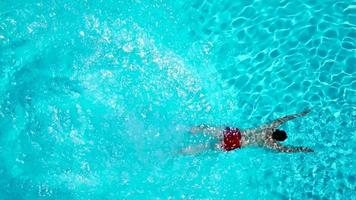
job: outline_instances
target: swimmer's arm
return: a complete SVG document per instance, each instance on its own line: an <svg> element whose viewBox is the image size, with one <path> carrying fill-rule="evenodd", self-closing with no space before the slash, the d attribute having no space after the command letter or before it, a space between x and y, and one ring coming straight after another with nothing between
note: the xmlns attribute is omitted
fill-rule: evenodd
<svg viewBox="0 0 356 200"><path fill-rule="evenodd" d="M271 146L271 148L277 151L287 153L304 152L314 152L314 150L310 148L306 147L291 147L291 146L289 147L281 145L282 144L275 143L275 144Z"/></svg>
<svg viewBox="0 0 356 200"><path fill-rule="evenodd" d="M311 110L309 109L307 109L302 112L298 114L288 115L278 119L271 123L270 126L271 128L275 128L288 121L295 118L304 116L308 114Z"/></svg>

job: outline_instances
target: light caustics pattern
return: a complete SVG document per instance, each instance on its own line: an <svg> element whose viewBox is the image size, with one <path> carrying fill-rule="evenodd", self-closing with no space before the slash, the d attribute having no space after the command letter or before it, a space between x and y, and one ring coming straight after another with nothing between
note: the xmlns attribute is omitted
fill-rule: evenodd
<svg viewBox="0 0 356 200"><path fill-rule="evenodd" d="M311 0L282 1L210 0L180 1L139 0L119 1L3 1L0 4L0 199L351 199L355 197L356 175L354 169L356 133L356 5L353 1ZM309 146L316 151L312 154L281 154L258 148L248 148L227 153L210 151L196 156L183 156L176 153L183 147L212 141L208 136L188 134L189 127L196 124L225 125L246 128L255 126L286 114L302 111L306 106L314 109L308 116L289 122L282 127L289 135L286 144Z"/></svg>

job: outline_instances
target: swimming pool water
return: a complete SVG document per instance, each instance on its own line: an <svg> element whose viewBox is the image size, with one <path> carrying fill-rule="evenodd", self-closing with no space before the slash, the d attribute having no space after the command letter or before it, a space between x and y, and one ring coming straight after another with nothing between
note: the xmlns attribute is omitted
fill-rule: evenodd
<svg viewBox="0 0 356 200"><path fill-rule="evenodd" d="M87 1L34 1L20 0L15 2L4 1L0 3L0 199L355 199L356 191L354 162L356 119L356 5L354 1L312 0L278 1L256 0L252 1L214 0L178 1L169 0ZM287 144L313 147L315 153L282 154L256 148L248 148L226 153L211 152L195 156L181 156L176 151L188 146L208 141L209 137L189 135L189 126L199 124L226 125L244 128L256 126L284 115L302 111L306 106L314 109L308 116L289 122L282 127L289 135Z"/></svg>

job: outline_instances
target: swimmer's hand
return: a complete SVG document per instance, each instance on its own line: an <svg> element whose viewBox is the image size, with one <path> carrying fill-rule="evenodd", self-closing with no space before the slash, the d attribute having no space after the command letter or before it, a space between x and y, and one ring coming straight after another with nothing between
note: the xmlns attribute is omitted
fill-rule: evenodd
<svg viewBox="0 0 356 200"><path fill-rule="evenodd" d="M269 127L276 128L282 124L290 120L295 118L304 116L308 114L310 111L311 113L311 109L305 109L304 111L298 114L294 114L285 116L276 120L271 123L272 124L266 125Z"/></svg>
<svg viewBox="0 0 356 200"><path fill-rule="evenodd" d="M314 152L314 150L308 147L298 147L300 148L300 152Z"/></svg>
<svg viewBox="0 0 356 200"><path fill-rule="evenodd" d="M289 153L306 152L314 152L314 150L308 147L301 147L285 146L278 143L275 143L272 145L268 147L271 148L280 152Z"/></svg>
<svg viewBox="0 0 356 200"><path fill-rule="evenodd" d="M304 116L311 112L311 109L307 108L309 109L306 109L302 112L298 115L300 116Z"/></svg>

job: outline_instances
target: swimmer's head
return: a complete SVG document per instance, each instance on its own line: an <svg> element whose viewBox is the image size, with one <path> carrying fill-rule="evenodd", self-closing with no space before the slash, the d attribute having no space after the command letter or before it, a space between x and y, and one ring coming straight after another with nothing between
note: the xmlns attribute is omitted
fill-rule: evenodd
<svg viewBox="0 0 356 200"><path fill-rule="evenodd" d="M273 132L272 136L272 140L273 139L277 141L284 141L287 137L287 136L286 132L282 130L277 129Z"/></svg>

